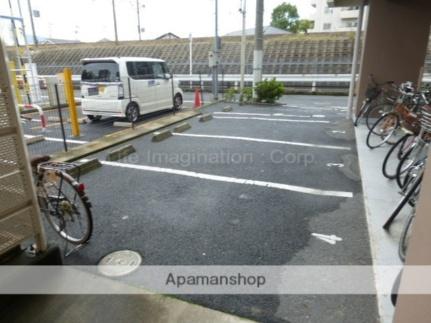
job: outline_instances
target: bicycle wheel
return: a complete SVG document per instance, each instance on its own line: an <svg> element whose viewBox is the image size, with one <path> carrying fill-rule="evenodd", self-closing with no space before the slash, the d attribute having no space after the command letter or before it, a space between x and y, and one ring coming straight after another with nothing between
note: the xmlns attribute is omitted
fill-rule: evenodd
<svg viewBox="0 0 431 323"><path fill-rule="evenodd" d="M370 131L376 120L377 120L383 115L392 112L394 108L393 104L385 103L380 103L370 107L365 113L364 117L368 128Z"/></svg>
<svg viewBox="0 0 431 323"><path fill-rule="evenodd" d="M412 231L415 215L415 209L413 208L410 214L407 219L405 224L400 238L398 252L400 258L404 263L405 259L407 250Z"/></svg>
<svg viewBox="0 0 431 323"><path fill-rule="evenodd" d="M410 187L406 190L404 191L404 195L397 204L396 208L394 210L391 214L387 221L383 224L383 229L388 230L395 219L406 204L413 198L418 195L418 191L419 192L422 179L422 174L421 176L414 179L411 183Z"/></svg>
<svg viewBox="0 0 431 323"><path fill-rule="evenodd" d="M375 123L370 130L368 134L366 142L368 147L372 149L376 148L384 144L389 141L399 127L399 116L395 113L388 113L388 114L381 116Z"/></svg>
<svg viewBox="0 0 431 323"><path fill-rule="evenodd" d="M49 223L56 233L62 238L73 244L78 245L84 244L90 239L93 229L93 224L91 210L91 205L84 191L83 186L74 180L69 174L58 172L50 172L47 178L41 181L38 191L38 195L41 212L45 215Z"/></svg>
<svg viewBox="0 0 431 323"><path fill-rule="evenodd" d="M364 101L364 102L355 118L354 124L355 128L358 124L359 122L359 120L363 118L367 110L369 109L371 102L368 102Z"/></svg>
<svg viewBox="0 0 431 323"><path fill-rule="evenodd" d="M396 178L398 186L402 189L404 181L404 176L409 170L415 164L424 157L422 153L424 149L424 146L420 143L416 143L414 144L413 144L410 150L404 154L398 165L396 174Z"/></svg>
<svg viewBox="0 0 431 323"><path fill-rule="evenodd" d="M414 136L410 134L407 134L398 140L396 144L392 146L386 155L382 165L382 171L384 176L389 179L394 179L397 174L397 169L400 159L403 155L403 148L406 142L409 138Z"/></svg>

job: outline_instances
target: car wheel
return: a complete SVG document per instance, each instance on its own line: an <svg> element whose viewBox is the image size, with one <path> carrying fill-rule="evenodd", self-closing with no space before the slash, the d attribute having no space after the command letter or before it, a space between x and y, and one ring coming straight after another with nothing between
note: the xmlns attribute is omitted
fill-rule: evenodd
<svg viewBox="0 0 431 323"><path fill-rule="evenodd" d="M176 94L174 98L174 110L178 110L181 109L183 103L183 99L181 95L182 94Z"/></svg>
<svg viewBox="0 0 431 323"><path fill-rule="evenodd" d="M126 117L129 122L135 122L138 120L139 116L139 108L137 104L133 103L132 103L130 104L129 104L126 110Z"/></svg>
<svg viewBox="0 0 431 323"><path fill-rule="evenodd" d="M91 121L97 121L101 120L102 116L100 115L87 115L88 119Z"/></svg>

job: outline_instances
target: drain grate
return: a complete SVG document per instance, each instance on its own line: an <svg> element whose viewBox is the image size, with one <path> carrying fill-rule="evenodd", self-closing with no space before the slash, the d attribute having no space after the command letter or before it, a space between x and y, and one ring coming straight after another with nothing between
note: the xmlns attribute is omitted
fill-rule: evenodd
<svg viewBox="0 0 431 323"><path fill-rule="evenodd" d="M129 250L119 250L121 251L116 251L107 255L101 259L98 265L98 269L101 274L106 276L113 277L117 277L126 275L131 273L137 269L142 263L142 258L139 253Z"/></svg>

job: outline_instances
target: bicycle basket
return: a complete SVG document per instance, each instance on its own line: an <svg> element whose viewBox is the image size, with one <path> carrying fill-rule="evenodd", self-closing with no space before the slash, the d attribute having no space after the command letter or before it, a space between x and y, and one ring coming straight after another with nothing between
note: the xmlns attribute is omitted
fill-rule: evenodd
<svg viewBox="0 0 431 323"><path fill-rule="evenodd" d="M403 127L411 132L415 133L413 134L418 134L420 130L420 122L418 117L416 113L411 112L407 106L403 104L399 104L395 107L395 111L400 115L402 122Z"/></svg>
<svg viewBox="0 0 431 323"><path fill-rule="evenodd" d="M367 99L373 100L377 98L381 92L381 91L378 87L369 85L366 90L366 92L365 94Z"/></svg>

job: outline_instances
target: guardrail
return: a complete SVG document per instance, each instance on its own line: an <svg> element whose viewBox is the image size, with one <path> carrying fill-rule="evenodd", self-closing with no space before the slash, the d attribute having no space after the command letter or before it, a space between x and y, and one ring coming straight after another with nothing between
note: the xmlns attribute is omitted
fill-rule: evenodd
<svg viewBox="0 0 431 323"><path fill-rule="evenodd" d="M264 74L262 78L275 78L280 81L287 82L310 82L308 83L317 82L346 82L350 83L351 78L351 74ZM197 74L175 74L175 79L182 81L212 81L212 75ZM240 81L240 75L238 74L224 74L224 81ZM427 73L429 74L424 74L423 81L426 82L431 82L431 74ZM252 81L254 76L250 74L245 74L245 81ZM73 81L80 81L80 75L73 75L72 78ZM42 75L39 77L57 77L52 75ZM219 79L221 80L221 75L219 75Z"/></svg>

